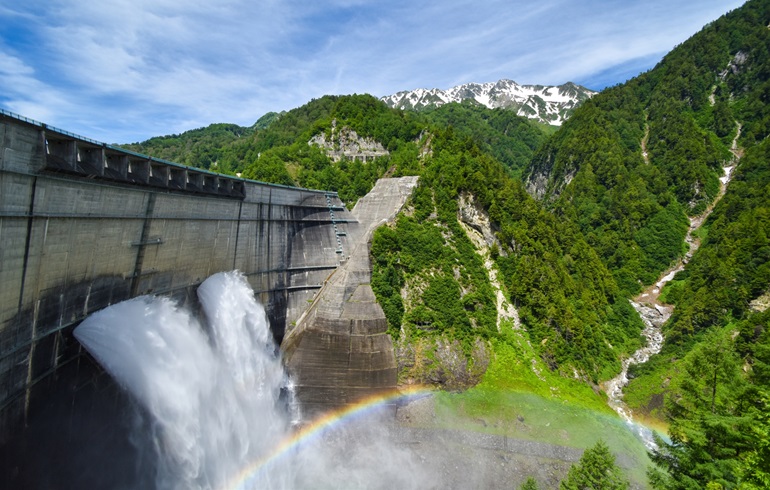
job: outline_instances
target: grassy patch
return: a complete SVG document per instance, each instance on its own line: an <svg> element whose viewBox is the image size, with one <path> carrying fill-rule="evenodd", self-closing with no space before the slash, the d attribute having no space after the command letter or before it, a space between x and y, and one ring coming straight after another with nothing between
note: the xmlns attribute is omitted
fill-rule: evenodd
<svg viewBox="0 0 770 490"><path fill-rule="evenodd" d="M649 425L656 425L660 428L665 426L665 418L663 402L665 392L672 375L672 359L670 355L664 354L659 354L642 366L632 366L629 373L634 376L624 390L624 400L634 413L643 418ZM655 420L658 424L652 424Z"/></svg>
<svg viewBox="0 0 770 490"><path fill-rule="evenodd" d="M570 379L551 372L538 356L523 331L514 331L509 324L503 323L502 329L504 333L501 339L494 339L494 356L478 388L485 391L512 391L532 393L548 399L552 399L570 403L600 412L610 414L614 413L607 405L604 393L595 391L582 380Z"/></svg>
<svg viewBox="0 0 770 490"><path fill-rule="evenodd" d="M618 463L630 479L646 487L645 470L650 463L644 446L630 431L624 422L607 406L605 394L597 392L584 382L565 378L550 372L535 354L523 331L515 331L505 326L509 333L494 343L494 356L482 381L478 386L462 393L439 393L436 397L436 425L443 427L478 431L541 442L584 449L592 446L600 439L604 440L618 459Z"/></svg>
<svg viewBox="0 0 770 490"><path fill-rule="evenodd" d="M646 485L645 471L650 462L643 444L631 433L625 423L614 415L589 409L554 399L548 399L536 394L485 388L475 388L460 394L441 393L436 400L436 424L443 427L492 433L509 437L583 449L593 446L600 439L605 441L616 456L618 464L629 478L642 485Z"/></svg>

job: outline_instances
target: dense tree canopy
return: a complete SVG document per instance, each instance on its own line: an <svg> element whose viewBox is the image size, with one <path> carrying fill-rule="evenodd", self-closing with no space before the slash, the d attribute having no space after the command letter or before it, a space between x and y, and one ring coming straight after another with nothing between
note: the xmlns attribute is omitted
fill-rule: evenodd
<svg viewBox="0 0 770 490"><path fill-rule="evenodd" d="M378 230L372 242L374 265L373 287L386 312L394 335L403 327L422 336L425 332L455 328L457 337L496 335L494 302L485 272L476 253L458 223L458 202L461 195L473 195L478 204L488 211L500 242L496 260L503 282L543 358L552 369L574 374L574 368L588 379L599 380L619 370L619 354L638 346L642 324L595 253L582 237L578 228L556 218L529 196L521 183L509 177L501 163L481 150L474 142L451 129L433 131L433 155L425 158L420 183L412 199L413 215L400 218L393 229L385 227ZM401 290L408 281L424 282L420 304L411 310L403 305Z"/></svg>
<svg viewBox="0 0 770 490"><path fill-rule="evenodd" d="M452 126L456 133L473 139L480 148L500 161L513 177L519 177L535 152L546 140L548 129L529 120L518 116L513 111L502 109L488 110L474 103L467 102L460 104L456 103L446 104L434 109L426 110L422 112L428 121L439 126Z"/></svg>

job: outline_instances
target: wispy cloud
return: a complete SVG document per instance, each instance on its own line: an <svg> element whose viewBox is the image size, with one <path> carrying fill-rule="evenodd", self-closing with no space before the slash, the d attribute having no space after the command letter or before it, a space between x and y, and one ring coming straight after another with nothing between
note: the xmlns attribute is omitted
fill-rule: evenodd
<svg viewBox="0 0 770 490"><path fill-rule="evenodd" d="M290 109L328 93L371 93L379 96L417 87L447 88L460 83L510 78L522 83L556 84L570 80L600 88L651 67L666 52L698 30L701 26L741 3L737 0L705 0L696 4L687 0L652 0L643 2L544 0L537 2L490 0L453 0L439 3L422 0L328 0L310 3L297 0L185 0L29 0L25 3L0 0L0 106L97 139L108 141L135 141L223 121L249 125L266 112Z"/></svg>

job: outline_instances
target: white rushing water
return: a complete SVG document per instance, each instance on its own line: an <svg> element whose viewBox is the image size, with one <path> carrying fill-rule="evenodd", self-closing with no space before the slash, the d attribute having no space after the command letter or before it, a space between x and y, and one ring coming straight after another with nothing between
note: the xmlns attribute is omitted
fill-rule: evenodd
<svg viewBox="0 0 770 490"><path fill-rule="evenodd" d="M157 484L159 488L216 488L240 469L241 465L275 444L286 433L289 423L286 408L279 401L279 393L287 383L267 321L264 309L254 300L252 291L241 275L236 273L221 273L209 278L199 287L198 294L207 323L206 328L191 314L167 298L143 296L114 305L92 315L76 328L75 336L120 385L130 392L141 406L147 419L142 425L151 432L151 443L157 459Z"/></svg>
<svg viewBox="0 0 770 490"><path fill-rule="evenodd" d="M651 450L657 448L651 430L645 426L634 421L632 412L623 400L623 388L629 383L628 372L629 367L634 364L641 364L647 362L651 356L660 352L664 339L661 328L670 315L670 309L658 307L652 307L631 302L633 307L638 311L645 325L641 335L646 338L647 342L645 346L639 349L630 357L623 360L621 373L606 383L605 390L608 395L608 403L625 421L629 427L643 442L647 448Z"/></svg>
<svg viewBox="0 0 770 490"><path fill-rule="evenodd" d="M291 383L286 376L263 309L255 300L249 284L239 272L227 272L211 276L197 289L202 311L200 319L168 298L144 296L119 303L91 315L74 330L76 338L123 388L131 394L139 407L135 413L133 440L140 454L151 462L155 485L159 489L220 489L409 488L426 488L429 472L423 471L419 458L393 441L387 425L371 414L327 431L317 431L297 444L294 425L299 416L290 397Z"/></svg>

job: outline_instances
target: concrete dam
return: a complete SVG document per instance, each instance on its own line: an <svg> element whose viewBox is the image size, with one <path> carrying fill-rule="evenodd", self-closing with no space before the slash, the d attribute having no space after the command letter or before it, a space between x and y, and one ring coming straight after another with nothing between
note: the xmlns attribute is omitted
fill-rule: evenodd
<svg viewBox="0 0 770 490"><path fill-rule="evenodd" d="M349 402L369 392L396 386L395 360L384 317L369 286L368 241L374 228L399 212L417 179L385 179L350 213L335 193L273 185L213 173L138 154L85 138L3 111L0 115L0 347L0 444L21 431L36 406L43 406L62 372L79 370L86 355L70 332L90 313L126 299L147 294L170 296L181 304L195 304L195 288L209 276L219 271L240 270L247 278L258 300L266 307L275 340L291 339L287 367L298 380L300 401L318 410ZM113 390L97 374L92 374L94 390ZM67 386L67 396L75 397L77 387Z"/></svg>

